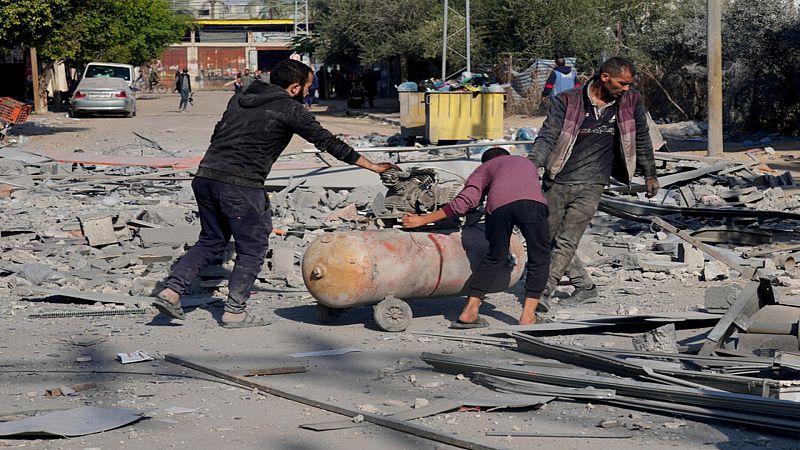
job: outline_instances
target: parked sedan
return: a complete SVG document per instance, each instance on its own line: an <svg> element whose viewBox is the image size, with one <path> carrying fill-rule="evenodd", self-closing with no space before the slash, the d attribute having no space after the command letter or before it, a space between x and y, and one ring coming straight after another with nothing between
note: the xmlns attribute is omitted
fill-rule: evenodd
<svg viewBox="0 0 800 450"><path fill-rule="evenodd" d="M136 101L133 93L127 82L120 78L111 78L96 77L92 78L84 78L78 85L71 99L70 115L75 118L85 113L121 113L128 117L133 117L136 113Z"/></svg>

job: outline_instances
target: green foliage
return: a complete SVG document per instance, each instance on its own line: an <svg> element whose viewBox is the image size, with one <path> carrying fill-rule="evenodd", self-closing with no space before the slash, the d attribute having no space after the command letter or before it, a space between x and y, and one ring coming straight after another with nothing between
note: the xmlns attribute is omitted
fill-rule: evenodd
<svg viewBox="0 0 800 450"><path fill-rule="evenodd" d="M687 0L472 0L472 63L497 63L507 55L513 56L516 68L521 69L537 58L578 57L578 70L591 76L604 58L619 54L632 58L639 68L638 84L655 116L679 119L704 119L706 115L706 45L707 30L705 1ZM800 133L800 50L800 23L795 0L723 0L723 67L725 71L725 117L730 131L739 128ZM374 0L315 0L313 10L319 36L308 42L329 62L358 61L368 63L397 57L437 60L442 56L442 1L400 0L389 2ZM447 54L451 70L463 67L464 58L453 51ZM450 22L453 31L464 25L464 20L451 15ZM462 34L451 45L454 50L465 48ZM452 5L463 10L464 2L450 0Z"/></svg>
<svg viewBox="0 0 800 450"><path fill-rule="evenodd" d="M418 33L420 25L431 19L437 3L417 0L397 0L389 2L382 0L317 0L312 3L313 16L319 36L319 55L329 62L358 60L364 63L372 63L380 60L402 56L416 56L425 38Z"/></svg>
<svg viewBox="0 0 800 450"><path fill-rule="evenodd" d="M7 48L38 46L46 40L48 35L69 17L66 13L69 5L69 0L0 0L0 46Z"/></svg>
<svg viewBox="0 0 800 450"><path fill-rule="evenodd" d="M36 47L43 58L81 64L93 60L113 61L138 65L158 57L167 45L181 40L192 21L188 16L177 14L170 9L167 0L83 0L79 1L57 0L0 0L0 39L8 47Z"/></svg>

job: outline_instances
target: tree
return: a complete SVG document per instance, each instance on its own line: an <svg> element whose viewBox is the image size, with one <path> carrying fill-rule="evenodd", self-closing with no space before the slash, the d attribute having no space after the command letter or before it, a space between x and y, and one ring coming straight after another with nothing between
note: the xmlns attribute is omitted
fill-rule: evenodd
<svg viewBox="0 0 800 450"><path fill-rule="evenodd" d="M64 60L78 65L93 60L106 60L138 65L158 57L166 46L181 39L191 24L190 17L172 12L166 0L83 0L79 2L66 0L0 0L0 41L5 48L24 48L37 47L40 56L51 61Z"/></svg>
<svg viewBox="0 0 800 450"><path fill-rule="evenodd" d="M433 18L437 7L435 2L412 0L397 0L389 2L381 0L315 0L312 4L313 17L319 37L317 47L318 54L327 62L341 62L358 61L364 64L373 63L387 59L399 58L403 61L419 57L424 42L427 37L419 33L420 27Z"/></svg>
<svg viewBox="0 0 800 450"><path fill-rule="evenodd" d="M2 47L9 49L21 47L27 48L41 45L56 28L68 18L67 11L69 7L69 0L0 0L0 42Z"/></svg>

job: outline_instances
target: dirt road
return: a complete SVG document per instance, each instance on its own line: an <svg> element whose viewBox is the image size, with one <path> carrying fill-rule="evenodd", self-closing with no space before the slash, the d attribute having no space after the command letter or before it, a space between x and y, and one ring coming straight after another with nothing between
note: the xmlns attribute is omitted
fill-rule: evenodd
<svg viewBox="0 0 800 450"><path fill-rule="evenodd" d="M406 333L387 333L377 330L370 307L352 309L334 326L320 324L314 314L315 302L303 288L274 289L258 284L247 310L273 321L269 327L230 331L217 326L222 310L218 304L187 308L187 321L175 323L148 315L86 318L30 319L31 312L53 309L55 300L36 302L23 300L12 277L5 277L0 285L4 305L0 318L0 415L36 410L63 409L86 405L135 408L148 413L144 421L107 432L72 439L0 441L0 445L25 445L29 448L232 449L342 450L363 449L441 449L451 447L375 426L318 432L297 428L302 424L339 420L344 417L271 396L217 382L205 375L164 362L163 355L173 354L230 372L278 366L307 364L308 373L259 377L259 381L296 394L350 408L391 413L409 409L414 402L461 395L473 386L466 379L433 371L418 358L423 351L499 359L520 359L520 354L501 347L449 340L415 333L446 333L478 337L477 331L457 332L445 329L460 311L464 298L428 299L412 303L415 318ZM557 400L541 409L447 412L415 422L496 448L523 449L743 448L759 445L781 448L796 447L796 441L716 423L704 423L601 405ZM63 114L37 118L17 131L23 132L22 147L111 154L156 156L201 154L231 94L220 92L198 92L190 113L178 114L176 95L140 100L136 118L104 118L70 119ZM703 302L703 290L712 283L700 284L690 276L680 279L681 290L675 290L675 278L657 277L634 280L609 275L602 286L599 301L583 307L587 312L609 314L635 309L641 313L690 310ZM482 313L494 327L514 323L521 309L518 299L523 289L518 283L510 292L490 295ZM334 132L360 136L375 132L391 136L397 129L368 119L319 114L320 121ZM623 347L631 343L628 335L555 338L561 343ZM490 430L573 434L573 438L509 438L484 436ZM95 381L97 388L73 396L45 397L45 389ZM158 360L122 366L114 355L139 349L149 352ZM24 263L24 252L39 244L17 245L13 235L0 238L4 252L11 252L15 262ZM361 350L340 356L292 358L291 353L349 347ZM632 438L609 440L594 437L612 431L597 426L616 421ZM76 264L103 267L103 254L91 252L78 257ZM134 135L134 131L159 144L161 151ZM308 145L297 139L290 148L296 152ZM71 220L79 211L65 209L62 214ZM70 245L63 240L46 242L59 248ZM63 207L55 197L53 208ZM102 283L94 289L103 293Z"/></svg>

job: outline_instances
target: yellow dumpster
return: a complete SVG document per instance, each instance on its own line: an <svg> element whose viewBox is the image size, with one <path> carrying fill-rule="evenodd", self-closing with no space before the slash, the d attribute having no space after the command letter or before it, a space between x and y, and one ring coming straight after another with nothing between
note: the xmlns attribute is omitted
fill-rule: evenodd
<svg viewBox="0 0 800 450"><path fill-rule="evenodd" d="M426 139L432 143L447 140L499 139L503 137L504 129L504 112L505 92L483 92L476 93L468 92L428 92L426 99L425 134Z"/></svg>
<svg viewBox="0 0 800 450"><path fill-rule="evenodd" d="M399 91L400 111L401 137L422 137L425 133L425 92L413 92Z"/></svg>

